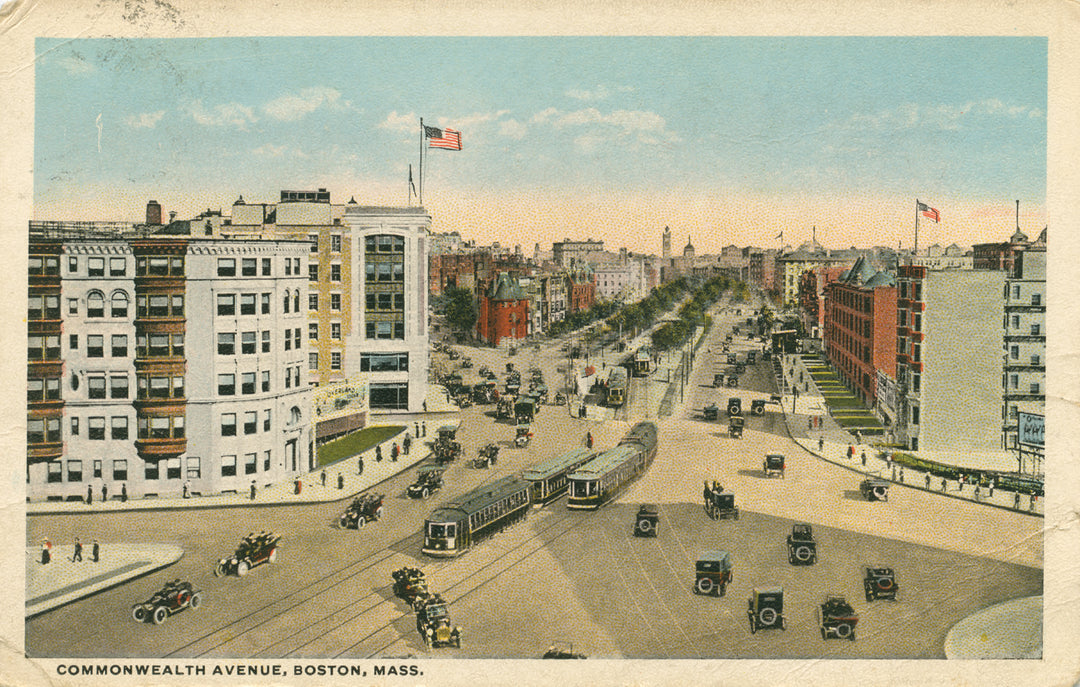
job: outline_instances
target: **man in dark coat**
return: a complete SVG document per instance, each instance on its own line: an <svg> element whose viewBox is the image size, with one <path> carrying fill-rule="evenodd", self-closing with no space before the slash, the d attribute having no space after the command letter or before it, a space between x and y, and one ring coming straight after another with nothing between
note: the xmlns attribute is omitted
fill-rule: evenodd
<svg viewBox="0 0 1080 687"><path fill-rule="evenodd" d="M82 562L82 545L80 539L76 536L74 547L74 551L72 561L75 562Z"/></svg>
<svg viewBox="0 0 1080 687"><path fill-rule="evenodd" d="M91 558L94 563L99 562L100 558L100 546L98 540L94 539L92 546L92 551Z"/></svg>
<svg viewBox="0 0 1080 687"><path fill-rule="evenodd" d="M122 483L121 492L121 502L126 502L128 498L127 488L126 487L126 483Z"/></svg>
<svg viewBox="0 0 1080 687"><path fill-rule="evenodd" d="M90 505L93 503L93 492L92 485L88 485L86 501L87 504Z"/></svg>

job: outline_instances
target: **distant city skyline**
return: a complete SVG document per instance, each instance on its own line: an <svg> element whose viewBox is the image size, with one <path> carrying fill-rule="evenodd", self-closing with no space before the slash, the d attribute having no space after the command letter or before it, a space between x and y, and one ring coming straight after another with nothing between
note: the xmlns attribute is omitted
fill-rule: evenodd
<svg viewBox="0 0 1080 687"><path fill-rule="evenodd" d="M420 122L462 131L462 151L431 150L425 161L425 203L435 232L456 231L477 242L547 246L564 238L604 240L608 247L659 254L662 227L671 226L675 253L691 238L698 253L716 253L726 244L779 247L778 232L794 247L809 239L814 225L820 242L830 248L913 245L916 197L941 211L941 223L920 220L919 245L1001 241L1015 230L1015 200L1020 199L1020 229L1033 237L1045 226L1046 166L1047 41L1043 38L660 38L563 37L557 38L392 38L38 39L36 65L34 218L140 221L149 198L184 219L208 208L226 211L240 194L249 202L277 202L279 190L329 188L334 203L406 205L409 164L419 176Z"/></svg>

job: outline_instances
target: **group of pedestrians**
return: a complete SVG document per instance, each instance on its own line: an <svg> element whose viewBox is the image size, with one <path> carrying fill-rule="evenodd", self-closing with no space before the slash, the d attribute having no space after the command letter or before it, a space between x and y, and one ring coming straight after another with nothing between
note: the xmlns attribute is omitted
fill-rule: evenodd
<svg viewBox="0 0 1080 687"><path fill-rule="evenodd" d="M100 488L100 499L102 503L107 502L108 498L108 485L102 481ZM87 486L87 492L85 501L88 505L92 505L94 501L94 488L92 484ZM121 502L126 502L128 499L128 493L126 483L121 483L120 498Z"/></svg>
<svg viewBox="0 0 1080 687"><path fill-rule="evenodd" d="M43 538L41 544L41 554L40 563L45 566L52 561L53 556L52 552L53 546L51 542L48 538ZM80 538L76 537L74 541L73 552L70 562L83 562L83 545ZM96 538L92 541L90 557L91 562L100 562L100 544Z"/></svg>

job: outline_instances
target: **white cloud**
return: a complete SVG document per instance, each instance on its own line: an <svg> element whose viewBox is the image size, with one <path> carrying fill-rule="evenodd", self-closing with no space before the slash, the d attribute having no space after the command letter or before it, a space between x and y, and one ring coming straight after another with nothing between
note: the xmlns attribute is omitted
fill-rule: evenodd
<svg viewBox="0 0 1080 687"><path fill-rule="evenodd" d="M638 110L615 110L606 114L595 108L591 107L565 113L553 108L548 108L534 115L531 121L536 124L550 123L558 129L589 127L595 127L597 131L589 131L579 135L575 142L579 148L591 150L602 140L614 137L629 138L643 145L657 145L680 142L682 139L675 133L667 129L665 119L655 112Z"/></svg>
<svg viewBox="0 0 1080 687"><path fill-rule="evenodd" d="M388 114L386 119L376 126L380 128L403 132L416 132L419 124L419 117L413 112L399 114L396 110Z"/></svg>
<svg viewBox="0 0 1080 687"><path fill-rule="evenodd" d="M245 131L248 124L257 121L252 108L234 102L215 106L212 110L207 112L200 99L187 106L187 111L196 123L208 126L234 126Z"/></svg>
<svg viewBox="0 0 1080 687"><path fill-rule="evenodd" d="M149 113L142 113L138 115L128 117L126 121L127 125L132 128L154 128L159 121L163 118L165 111L161 110Z"/></svg>
<svg viewBox="0 0 1080 687"><path fill-rule="evenodd" d="M286 152L286 146L277 146L267 143L251 151L254 155L264 157L280 157Z"/></svg>
<svg viewBox="0 0 1080 687"><path fill-rule="evenodd" d="M923 127L942 130L955 130L960 128L964 120L977 116L991 116L1015 119L1020 117L1037 118L1045 115L1040 108L1030 108L1024 105L1007 105L999 99L992 98L958 105L943 104L930 106L911 103L905 103L891 110L887 110L872 114L856 113L850 117L846 124L847 127L859 129L894 130L912 129L918 127Z"/></svg>
<svg viewBox="0 0 1080 687"><path fill-rule="evenodd" d="M500 123L499 134L514 139L520 139L524 137L527 131L527 126L513 119L508 119Z"/></svg>
<svg viewBox="0 0 1080 687"><path fill-rule="evenodd" d="M557 108L550 107L534 114L531 120L534 123L540 124L546 122L552 117L558 115L559 111Z"/></svg>
<svg viewBox="0 0 1080 687"><path fill-rule="evenodd" d="M610 97L613 93L627 93L636 90L631 86L615 86L613 90L603 84L599 84L594 90L582 89L571 89L566 91L565 95L574 99L587 101L600 100L605 100Z"/></svg>
<svg viewBox="0 0 1080 687"><path fill-rule="evenodd" d="M341 101L341 93L335 89L326 87L303 88L298 94L291 94L280 97L263 105L262 110L271 118L283 121L295 121L323 106L330 108L348 107L348 103Z"/></svg>

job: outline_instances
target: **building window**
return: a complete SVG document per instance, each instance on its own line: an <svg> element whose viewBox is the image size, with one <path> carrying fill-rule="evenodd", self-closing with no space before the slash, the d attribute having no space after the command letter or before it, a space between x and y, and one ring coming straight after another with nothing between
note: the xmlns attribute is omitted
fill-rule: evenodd
<svg viewBox="0 0 1080 687"><path fill-rule="evenodd" d="M338 262L331 265L331 282L341 282L341 266Z"/></svg>
<svg viewBox="0 0 1080 687"><path fill-rule="evenodd" d="M87 297L87 318L99 318L104 317L104 296L99 292L91 292Z"/></svg>
<svg viewBox="0 0 1080 687"><path fill-rule="evenodd" d="M271 451L268 450L264 452L264 471L269 471L271 463Z"/></svg>
<svg viewBox="0 0 1080 687"><path fill-rule="evenodd" d="M244 435L254 434L257 432L258 424L257 412L254 411L244 412Z"/></svg>
<svg viewBox="0 0 1080 687"><path fill-rule="evenodd" d="M318 323L313 322L309 324L309 340L317 340L319 327Z"/></svg>
<svg viewBox="0 0 1080 687"><path fill-rule="evenodd" d="M241 272L242 276L257 276L257 258L243 258L241 262Z"/></svg>
<svg viewBox="0 0 1080 687"><path fill-rule="evenodd" d="M332 370L341 370L341 352L334 351L336 352L331 352L331 361L330 366Z"/></svg>
<svg viewBox="0 0 1080 687"><path fill-rule="evenodd" d="M1031 326L1031 335L1036 336L1040 335L1041 331L1041 327L1039 323L1033 323Z"/></svg>
<svg viewBox="0 0 1080 687"><path fill-rule="evenodd" d="M74 298L71 298L67 300L69 305L68 310L69 315L78 315L78 299Z"/></svg>
<svg viewBox="0 0 1080 687"><path fill-rule="evenodd" d="M292 377L291 372L289 368L285 368L284 383L286 389L291 388L291 383Z"/></svg>
<svg viewBox="0 0 1080 687"><path fill-rule="evenodd" d="M284 271L285 276L292 276L292 263L290 258L285 258L285 273Z"/></svg>
<svg viewBox="0 0 1080 687"><path fill-rule="evenodd" d="M104 337L101 335L87 335L87 357L92 358L100 358L104 356Z"/></svg>
<svg viewBox="0 0 1080 687"><path fill-rule="evenodd" d="M309 281L318 281L319 275L319 265L316 263L309 263Z"/></svg>
<svg viewBox="0 0 1080 687"><path fill-rule="evenodd" d="M260 297L261 311L262 314L270 314L271 306L271 293L262 293Z"/></svg>
<svg viewBox="0 0 1080 687"><path fill-rule="evenodd" d="M236 415L233 413L226 413L221 415L221 436L225 437L228 436L236 436Z"/></svg>
<svg viewBox="0 0 1080 687"><path fill-rule="evenodd" d="M168 459L166 463L166 478L175 480L181 478L181 459L178 457L174 458Z"/></svg>
<svg viewBox="0 0 1080 687"><path fill-rule="evenodd" d="M110 398L115 399L127 399L129 396L129 379L125 376L110 376Z"/></svg>
<svg viewBox="0 0 1080 687"><path fill-rule="evenodd" d="M261 390L264 392L270 392L270 371L261 371Z"/></svg>
<svg viewBox="0 0 1080 687"><path fill-rule="evenodd" d="M300 292L298 289L293 292L293 311L299 314L300 310Z"/></svg>
<svg viewBox="0 0 1080 687"><path fill-rule="evenodd" d="M318 370L318 352L309 352L309 370Z"/></svg>
<svg viewBox="0 0 1080 687"><path fill-rule="evenodd" d="M1030 393L1033 394L1039 394L1040 392L1040 384L1038 383L1031 383L1030 386Z"/></svg>
<svg viewBox="0 0 1080 687"><path fill-rule="evenodd" d="M105 265L104 258L98 257L90 257L87 262L88 270L88 277L104 277L105 271Z"/></svg>
<svg viewBox="0 0 1080 687"><path fill-rule="evenodd" d="M122 257L111 257L109 264L110 277L121 277L126 275L126 259Z"/></svg>
<svg viewBox="0 0 1080 687"><path fill-rule="evenodd" d="M295 349L299 350L301 347L301 328L298 327L293 330L293 344Z"/></svg>
<svg viewBox="0 0 1080 687"><path fill-rule="evenodd" d="M48 468L47 483L58 483L62 481L62 467L61 463L54 461L48 463Z"/></svg>
<svg viewBox="0 0 1080 687"><path fill-rule="evenodd" d="M1037 293L1033 293L1031 299L1031 304L1034 306L1041 306L1041 294Z"/></svg>
<svg viewBox="0 0 1080 687"><path fill-rule="evenodd" d="M263 412L263 432L269 432L271 428L271 409L265 409Z"/></svg>
<svg viewBox="0 0 1080 687"><path fill-rule="evenodd" d="M248 355L256 353L256 332L253 331L249 332L243 332L241 335L241 350L242 354Z"/></svg>
<svg viewBox="0 0 1080 687"><path fill-rule="evenodd" d="M32 276L55 276L59 275L59 257L55 256L30 256L28 262L28 273Z"/></svg>
<svg viewBox="0 0 1080 687"><path fill-rule="evenodd" d="M70 431L72 436L78 436L80 431L79 422L79 418L72 416L70 424Z"/></svg>
<svg viewBox="0 0 1080 687"><path fill-rule="evenodd" d="M318 311L319 307L319 297L317 293L310 293L308 297L309 301L308 309L311 311Z"/></svg>
<svg viewBox="0 0 1080 687"><path fill-rule="evenodd" d="M128 354L127 335L111 335L111 357L127 357Z"/></svg>
<svg viewBox="0 0 1080 687"><path fill-rule="evenodd" d="M88 397L91 399L106 399L106 381L104 376L92 376L88 378Z"/></svg>
<svg viewBox="0 0 1080 687"><path fill-rule="evenodd" d="M292 339L290 330L286 329L284 332L284 336L283 340L284 346L284 350L287 351L291 350Z"/></svg>
<svg viewBox="0 0 1080 687"><path fill-rule="evenodd" d="M1014 360L1019 360L1019 346L1013 344L1010 348L1010 358Z"/></svg>
<svg viewBox="0 0 1080 687"><path fill-rule="evenodd" d="M262 276L271 276L272 268L272 260L269 258L262 258Z"/></svg>
<svg viewBox="0 0 1080 687"><path fill-rule="evenodd" d="M201 459L198 457L188 457L186 460L187 467L186 474L187 479L201 479Z"/></svg>
<svg viewBox="0 0 1080 687"><path fill-rule="evenodd" d="M1018 388L1018 374L1013 374L1009 376L1009 387L1014 390Z"/></svg>
<svg viewBox="0 0 1080 687"><path fill-rule="evenodd" d="M1037 366L1041 365L1041 356L1038 354L1032 354L1030 359L1032 366Z"/></svg>
<svg viewBox="0 0 1080 687"><path fill-rule="evenodd" d="M364 372L387 372L408 371L408 353L392 353L390 354L361 354L360 365L360 370Z"/></svg>
<svg viewBox="0 0 1080 687"><path fill-rule="evenodd" d="M268 330L261 332L261 349L264 354L270 352L271 344L271 332Z"/></svg>
<svg viewBox="0 0 1080 687"><path fill-rule="evenodd" d="M284 295L283 304L283 312L286 314L290 313L290 296L287 290Z"/></svg>
<svg viewBox="0 0 1080 687"><path fill-rule="evenodd" d="M128 417L111 417L111 438L114 440L127 440L129 435L128 428Z"/></svg>
<svg viewBox="0 0 1080 687"><path fill-rule="evenodd" d="M310 246L310 252L317 252L318 248L318 234L314 233L308 235L308 239Z"/></svg>
<svg viewBox="0 0 1080 687"><path fill-rule="evenodd" d="M235 294L217 294L217 315L222 316L230 316L235 315Z"/></svg>
<svg viewBox="0 0 1080 687"><path fill-rule="evenodd" d="M341 294L334 293L330 295L330 307L332 311L341 311Z"/></svg>
<svg viewBox="0 0 1080 687"><path fill-rule="evenodd" d="M236 455L223 455L221 461L221 475L224 477L236 476Z"/></svg>
<svg viewBox="0 0 1080 687"><path fill-rule="evenodd" d="M122 459L113 460L112 467L112 476L114 481L126 481L128 478L127 461Z"/></svg>
<svg viewBox="0 0 1080 687"><path fill-rule="evenodd" d="M92 465L92 474L95 479L99 479L102 477L103 469L103 461L99 459L94 459Z"/></svg>
<svg viewBox="0 0 1080 687"><path fill-rule="evenodd" d="M78 270L78 258L74 256L69 256L69 273L76 273Z"/></svg>
<svg viewBox="0 0 1080 687"><path fill-rule="evenodd" d="M381 409L404 410L408 408L408 383L390 383L380 384L372 383L369 388L370 408L375 409Z"/></svg>
<svg viewBox="0 0 1080 687"><path fill-rule="evenodd" d="M88 420L88 439L93 440L105 440L105 429L106 425L104 417L90 417Z"/></svg>
<svg viewBox="0 0 1080 687"><path fill-rule="evenodd" d="M342 246L342 236L339 234L331 234L331 252L341 252Z"/></svg>
<svg viewBox="0 0 1080 687"><path fill-rule="evenodd" d="M218 374L218 396L231 396L235 394L235 374Z"/></svg>
<svg viewBox="0 0 1080 687"><path fill-rule="evenodd" d="M234 258L218 258L217 263L217 276L222 277L232 277L236 276L236 262Z"/></svg>
<svg viewBox="0 0 1080 687"><path fill-rule="evenodd" d="M300 388L300 372L301 368L299 364L293 368L293 382L295 387Z"/></svg>
<svg viewBox="0 0 1080 687"><path fill-rule="evenodd" d="M245 474L255 474L257 469L257 454L253 453L244 454L244 460Z"/></svg>
<svg viewBox="0 0 1080 687"><path fill-rule="evenodd" d="M218 333L217 350L219 355L234 355L235 351L235 333L227 332L227 333Z"/></svg>
<svg viewBox="0 0 1080 687"><path fill-rule="evenodd" d="M331 338L334 340L341 340L341 322L332 322L331 325Z"/></svg>
<svg viewBox="0 0 1080 687"><path fill-rule="evenodd" d="M255 294L251 293L245 293L240 295L240 315L252 315L256 314L256 307Z"/></svg>
<svg viewBox="0 0 1080 687"><path fill-rule="evenodd" d="M67 463L67 473L69 482L82 482L82 464L81 460L69 460Z"/></svg>
<svg viewBox="0 0 1080 687"><path fill-rule="evenodd" d="M241 374L241 393L244 395L250 395L256 392L255 372L246 372Z"/></svg>

